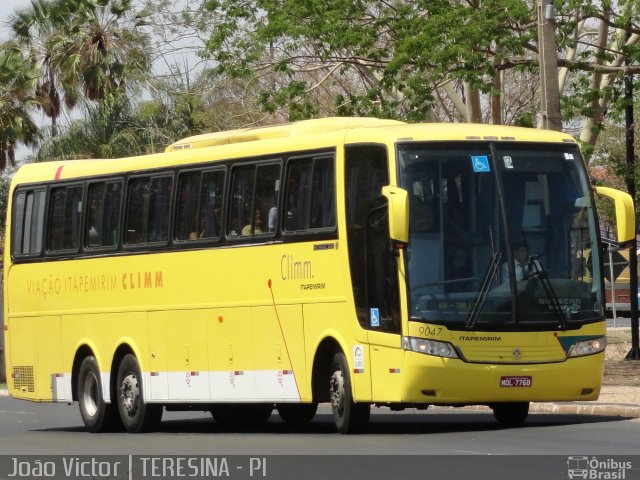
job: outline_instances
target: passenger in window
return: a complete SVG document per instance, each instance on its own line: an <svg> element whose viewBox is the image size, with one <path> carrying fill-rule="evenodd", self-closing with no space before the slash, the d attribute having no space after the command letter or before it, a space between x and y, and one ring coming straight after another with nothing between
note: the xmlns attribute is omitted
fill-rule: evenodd
<svg viewBox="0 0 640 480"><path fill-rule="evenodd" d="M254 218L253 229L251 223L244 226L241 233L243 236L259 234L263 233L262 228L262 222L261 211L258 209L256 209Z"/></svg>
<svg viewBox="0 0 640 480"><path fill-rule="evenodd" d="M197 231L192 231L189 236L189 240L193 240L201 238L204 238L206 235L206 231L205 233L206 227L205 220L201 218L199 225L199 227Z"/></svg>

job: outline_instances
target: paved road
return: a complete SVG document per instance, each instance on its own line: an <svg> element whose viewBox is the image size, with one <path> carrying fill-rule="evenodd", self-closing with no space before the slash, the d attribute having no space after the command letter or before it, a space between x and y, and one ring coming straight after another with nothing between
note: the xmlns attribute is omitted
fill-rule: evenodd
<svg viewBox="0 0 640 480"><path fill-rule="evenodd" d="M577 456L611 463L611 459L633 462L621 479L640 479L640 456L636 456L640 450L640 420L584 415L531 414L524 428L500 429L490 413L464 409L433 408L426 411L390 412L385 409L374 409L369 432L355 437L335 434L329 409L322 406L313 422L306 426L296 428L283 424L276 415L264 426L243 430L224 428L213 421L210 415L198 412L168 412L158 432L140 435L121 433L91 434L84 431L76 405L30 403L0 396L0 454L0 479L8 478L15 461L34 461L29 455L57 455L41 458L57 462L59 474L62 470L62 462L70 458L115 459L130 467L132 474L97 478L115 478L125 480L152 478L141 474L141 456L203 455L229 462L229 477L239 480L262 478L289 480L304 478L308 480L351 480L359 478L370 480L386 480L402 475L403 480L434 478L458 479L479 478L532 480L547 479L567 479L569 466ZM264 475L249 475L248 466L251 461L264 461ZM182 478L173 471L161 471L155 478ZM157 457L164 462L176 457ZM123 457L103 457L116 454Z"/></svg>
<svg viewBox="0 0 640 480"><path fill-rule="evenodd" d="M578 415L531 414L524 429L499 429L490 413L456 409L430 409L425 412L410 411L392 413L385 409L374 409L369 432L359 436L344 436L334 433L329 410L322 406L312 424L297 428L283 424L275 414L266 425L243 431L225 428L215 423L208 414L197 412L167 412L159 432L140 435L122 433L90 434L84 431L77 407L63 404L38 404L0 397L0 453L5 454L150 454L263 455L343 455L434 455L438 454L479 455L495 454L500 455L591 455L600 454L631 455L640 453L640 420Z"/></svg>

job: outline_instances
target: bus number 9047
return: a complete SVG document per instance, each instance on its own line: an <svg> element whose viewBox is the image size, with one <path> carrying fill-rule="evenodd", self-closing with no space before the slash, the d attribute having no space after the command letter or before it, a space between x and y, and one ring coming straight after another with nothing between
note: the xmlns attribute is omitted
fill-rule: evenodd
<svg viewBox="0 0 640 480"><path fill-rule="evenodd" d="M439 336L442 331L442 327L438 327L420 326L418 330L419 334L423 336Z"/></svg>

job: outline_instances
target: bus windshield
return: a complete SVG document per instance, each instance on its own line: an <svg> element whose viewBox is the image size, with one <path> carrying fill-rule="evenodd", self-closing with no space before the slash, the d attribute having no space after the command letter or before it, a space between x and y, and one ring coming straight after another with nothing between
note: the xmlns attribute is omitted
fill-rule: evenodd
<svg viewBox="0 0 640 480"><path fill-rule="evenodd" d="M596 221L583 162L576 145L488 143L413 143L400 145L398 151L400 184L409 192L410 234L406 259L411 319L443 325L456 329L507 330L578 328L582 324L603 319L603 307L600 287L599 254Z"/></svg>

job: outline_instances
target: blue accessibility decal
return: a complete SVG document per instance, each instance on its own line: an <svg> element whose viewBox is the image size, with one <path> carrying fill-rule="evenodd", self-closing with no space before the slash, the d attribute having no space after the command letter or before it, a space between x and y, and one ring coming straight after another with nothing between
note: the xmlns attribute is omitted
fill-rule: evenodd
<svg viewBox="0 0 640 480"><path fill-rule="evenodd" d="M488 157L485 155L481 155L477 156L470 156L471 160L473 169L475 173L486 173L490 172L490 166Z"/></svg>

